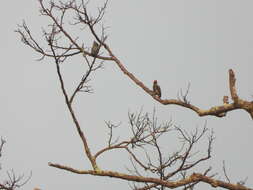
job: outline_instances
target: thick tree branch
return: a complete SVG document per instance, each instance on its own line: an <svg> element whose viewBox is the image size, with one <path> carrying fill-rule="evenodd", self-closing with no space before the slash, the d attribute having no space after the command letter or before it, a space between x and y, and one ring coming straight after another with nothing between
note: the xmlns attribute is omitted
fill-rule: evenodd
<svg viewBox="0 0 253 190"><path fill-rule="evenodd" d="M155 96L154 92L146 86L138 79L131 73L129 72L121 62L112 52L108 45L104 44L103 44L105 48L106 49L113 60L124 74L128 76L135 84L142 88L145 92L151 96L157 101L164 105L168 105L173 104L181 106L192 110L198 114L200 116L205 116L210 115L218 117L223 117L227 114L225 113L238 109L243 109L249 113L252 119L253 119L253 102L249 102L244 100L239 99L237 93L236 93L234 72L230 68L229 73L229 81L231 94L232 98L234 101L234 103L218 106L211 107L210 109L204 110L201 109L197 107L192 104L180 100L172 99L160 99L159 97Z"/></svg>
<svg viewBox="0 0 253 190"><path fill-rule="evenodd" d="M78 174L85 174L97 176L104 176L116 178L125 180L130 181L146 183L151 183L161 185L165 187L172 188L182 187L182 186L197 182L203 182L209 184L213 187L222 187L226 189L233 190L253 190L242 185L228 183L220 180L216 180L199 173L194 173L190 176L184 179L173 182L171 181L162 180L157 178L129 175L117 172L100 170L101 171L87 170L79 170L59 164L49 163L48 162L49 166L68 171Z"/></svg>

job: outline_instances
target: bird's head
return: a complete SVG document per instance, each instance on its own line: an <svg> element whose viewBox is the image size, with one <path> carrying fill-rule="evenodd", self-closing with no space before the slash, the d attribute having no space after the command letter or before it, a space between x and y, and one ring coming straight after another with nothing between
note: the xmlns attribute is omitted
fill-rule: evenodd
<svg viewBox="0 0 253 190"><path fill-rule="evenodd" d="M157 84L157 80L154 80L154 84Z"/></svg>

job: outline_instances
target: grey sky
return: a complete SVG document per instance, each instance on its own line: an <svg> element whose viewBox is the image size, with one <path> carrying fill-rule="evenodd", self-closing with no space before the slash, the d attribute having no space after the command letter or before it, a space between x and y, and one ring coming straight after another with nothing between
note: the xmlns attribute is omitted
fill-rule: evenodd
<svg viewBox="0 0 253 190"><path fill-rule="evenodd" d="M252 99L253 91L252 87L253 53L253 1L247 0L200 0L184 1L180 0L158 1L110 1L105 18L105 24L110 27L108 31L109 37L108 42L115 53L128 69L147 85L151 87L153 79L157 79L162 88L163 98L176 98L178 92L181 88L185 89L190 81L191 85L189 97L192 103L203 108L221 104L223 95L229 95L228 82L228 69L233 68L236 74L239 95L248 100ZM90 165L83 156L81 143L75 131L60 90L53 61L48 59L42 62L34 61L39 56L21 43L18 34L14 32L16 26L24 19L37 38L41 38L41 27L47 25L47 19L39 16L38 10L39 6L38 2L34 0L24 1L5 1L0 8L0 15L2 26L0 32L1 50L0 79L1 91L0 98L1 128L0 133L7 141L2 160L3 169L14 168L16 172L28 174L32 169L33 173L32 179L23 189L31 189L36 186L45 190L66 189L97 189L102 187L106 189L129 189L127 183L114 179L75 175L49 167L46 162L54 162L68 165L82 169L88 169ZM127 131L127 114L129 110L135 112L142 107L144 111L151 112L155 105L160 122L172 119L174 123L190 130L202 125L207 121L208 127L214 130L216 138L213 148L213 157L202 169L212 165L214 170L222 174L222 160L226 161L227 169L232 180L249 178L247 182L248 187L253 187L252 144L253 125L249 115L241 110L231 112L225 118L205 117L201 118L191 111L177 106L161 106L142 90L131 82L117 67L114 63L106 62L104 70L99 71L91 80L95 93L79 95L76 104L77 113L83 128L88 135L88 139L93 152L105 146L107 133L104 121L122 122L122 127L118 132L122 138ZM123 171L128 162L123 162L120 156L124 155L128 158L126 154L115 154L106 154L103 160L99 162L102 168ZM73 85L72 76L77 83L80 72L80 65L77 58L73 63L65 64L64 73L67 78L67 84ZM166 143L173 144L173 140L169 139ZM204 142L201 150L205 150ZM93 39L86 42L91 44Z"/></svg>

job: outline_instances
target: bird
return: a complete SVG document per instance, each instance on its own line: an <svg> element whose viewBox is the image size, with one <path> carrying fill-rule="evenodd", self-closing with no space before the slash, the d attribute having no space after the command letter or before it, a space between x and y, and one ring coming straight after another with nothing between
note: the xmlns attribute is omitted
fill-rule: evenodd
<svg viewBox="0 0 253 190"><path fill-rule="evenodd" d="M224 96L223 99L223 103L225 104L229 104L229 97L228 96Z"/></svg>
<svg viewBox="0 0 253 190"><path fill-rule="evenodd" d="M153 83L153 89L154 95L159 97L160 99L161 97L161 89L157 82L157 80L154 80Z"/></svg>
<svg viewBox="0 0 253 190"><path fill-rule="evenodd" d="M91 55L96 56L98 55L100 46L99 45L95 40L93 43L93 45L91 51Z"/></svg>

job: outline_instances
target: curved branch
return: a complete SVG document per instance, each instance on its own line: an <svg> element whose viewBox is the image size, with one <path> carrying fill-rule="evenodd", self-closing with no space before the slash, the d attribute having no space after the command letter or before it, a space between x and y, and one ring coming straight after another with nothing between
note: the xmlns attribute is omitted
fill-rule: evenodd
<svg viewBox="0 0 253 190"><path fill-rule="evenodd" d="M233 110L239 109L243 109L249 113L252 119L253 119L253 102L249 102L238 98L238 96L236 92L235 83L235 77L234 73L232 69L229 70L229 78L230 90L232 99L234 102L230 104L224 104L220 106L215 106L210 108L206 110L203 110L187 102L181 101L182 100L170 99L160 99L159 97L155 96L154 92L146 86L138 79L131 73L127 70L118 58L113 54L111 50L107 44L101 42L112 58L113 60L124 74L128 76L135 84L142 88L145 92L151 96L157 101L164 105L167 105L172 104L181 106L192 110L198 114L200 116L205 116L209 115L218 117L222 117L226 116L226 113Z"/></svg>

